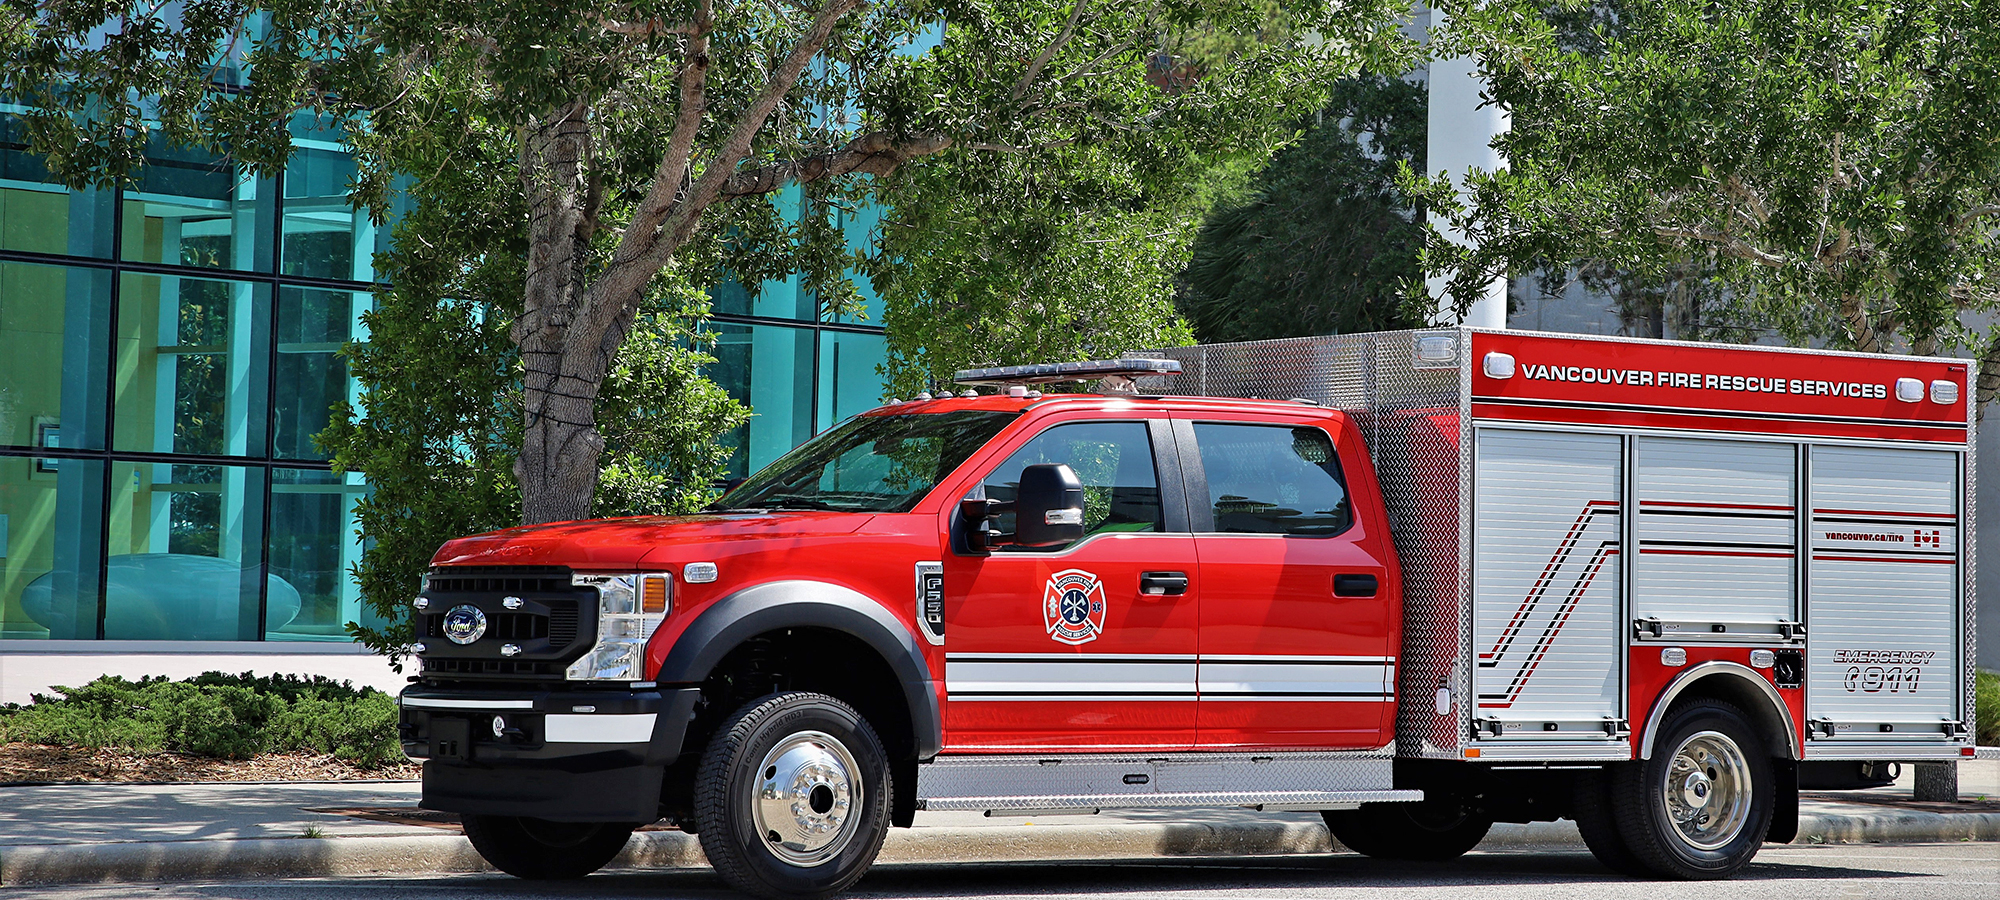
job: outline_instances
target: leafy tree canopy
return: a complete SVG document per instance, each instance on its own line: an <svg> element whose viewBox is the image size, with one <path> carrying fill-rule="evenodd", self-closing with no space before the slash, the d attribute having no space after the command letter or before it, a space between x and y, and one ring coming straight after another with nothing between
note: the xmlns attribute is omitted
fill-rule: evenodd
<svg viewBox="0 0 2000 900"><path fill-rule="evenodd" d="M1400 164L1422 171L1427 133L1427 105L1423 85L1367 74L1337 83L1325 108L1296 143L1277 152L1241 193L1211 210L1198 233L1187 268L1180 275L1177 302L1201 341L1211 342L1396 329L1415 323L1401 311L1404 294L1420 277L1417 255L1424 238L1417 214L1394 180Z"/></svg>
<svg viewBox="0 0 2000 900"><path fill-rule="evenodd" d="M1534 0L1448 1L1451 26L1433 37L1442 51L1481 57L1493 100L1511 109L1513 130L1498 140L1509 169L1472 178L1469 201L1460 205L1442 179L1420 189L1432 212L1459 227L1478 249L1468 250L1433 237L1425 251L1426 267L1451 276L1451 294L1465 304L1496 273L1520 274L1545 260L1590 260L1663 282L1695 270L1723 279L1738 316L1774 329L1791 341L1870 351L1934 352L1957 344L1982 353L1981 402L2000 388L2000 342L1967 329L1968 315L2000 306L1996 235L2000 224L2000 9L1979 0L1879 4L1853 0L1680 0L1599 4Z"/></svg>
<svg viewBox="0 0 2000 900"><path fill-rule="evenodd" d="M1406 53L1393 22L1406 8L1397 0L1028 0L994 4L965 0L766 2L576 0L184 0L172 7L135 0L6 0L22 21L0 88L31 103L30 141L71 182L119 180L140 164L145 134L161 128L177 141L227 150L253 167L274 168L290 153L290 118L301 109L356 119L348 138L362 166L358 198L378 209L398 172L424 181L444 169L405 168L406 159L428 156L443 166L511 151L511 222L525 229L520 308L506 335L521 355L523 421L515 467L526 521L572 518L588 513L606 445L596 403L647 298L711 280L725 268L748 284L797 271L830 306L852 299L842 236L824 216L783 217L761 197L788 184L803 185L811 204L841 202L866 175L886 179L908 162L939 155L965 188L991 187L979 171L1036 166L1040 193L1090 177L1090 166L1115 158L1142 188L1172 175L1192 148L1240 143L1243 126L1298 98L1303 82ZM1148 79L1164 67L1172 90Z"/></svg>

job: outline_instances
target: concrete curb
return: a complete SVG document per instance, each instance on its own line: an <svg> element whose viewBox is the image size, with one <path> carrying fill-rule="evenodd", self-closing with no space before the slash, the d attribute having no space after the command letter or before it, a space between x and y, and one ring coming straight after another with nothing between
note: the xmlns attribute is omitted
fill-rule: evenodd
<svg viewBox="0 0 2000 900"><path fill-rule="evenodd" d="M195 841L0 846L0 885L140 882L346 876L419 876L493 871L460 835ZM1326 830L1316 823L1273 822L1214 824L1072 824L976 827L930 827L892 831L878 860L884 864L930 864L1064 860L1250 856L1328 853L1336 848ZM1797 844L2000 841L2000 813L1937 813L1897 811L1863 815L1802 815ZM610 869L687 869L707 866L696 837L679 832L640 832ZM1481 849L1580 852L1584 849L1572 822L1495 825Z"/></svg>

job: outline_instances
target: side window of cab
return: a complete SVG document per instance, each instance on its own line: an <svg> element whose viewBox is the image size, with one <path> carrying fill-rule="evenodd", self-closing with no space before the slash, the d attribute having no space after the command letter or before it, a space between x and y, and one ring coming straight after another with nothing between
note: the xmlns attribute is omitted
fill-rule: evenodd
<svg viewBox="0 0 2000 900"><path fill-rule="evenodd" d="M1006 502L1015 500L1022 471L1035 464L1066 464L1075 472L1084 489L1084 523L1086 535L1108 532L1157 532L1165 529L1159 477L1147 425L1142 421L1063 423L1044 430L986 475L981 486L987 499ZM1014 531L1013 513L1002 513L995 525L997 532Z"/></svg>
<svg viewBox="0 0 2000 900"><path fill-rule="evenodd" d="M1214 531L1228 533L1262 533L1304 536L1333 536L1348 530L1354 516L1340 463L1327 433L1317 427L1257 424L1195 423L1193 428L1208 489L1206 501L1212 511Z"/></svg>

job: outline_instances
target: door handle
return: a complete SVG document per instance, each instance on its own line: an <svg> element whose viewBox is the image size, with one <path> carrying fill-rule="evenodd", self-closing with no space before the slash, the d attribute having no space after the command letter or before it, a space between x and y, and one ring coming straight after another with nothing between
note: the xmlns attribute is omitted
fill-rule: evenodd
<svg viewBox="0 0 2000 900"><path fill-rule="evenodd" d="M1185 595L1189 586L1189 579L1185 572L1142 572L1139 581L1142 596L1170 596Z"/></svg>
<svg viewBox="0 0 2000 900"><path fill-rule="evenodd" d="M1371 574L1337 574L1334 576L1333 591L1335 596L1344 597L1371 597L1376 595L1379 587L1377 578Z"/></svg>

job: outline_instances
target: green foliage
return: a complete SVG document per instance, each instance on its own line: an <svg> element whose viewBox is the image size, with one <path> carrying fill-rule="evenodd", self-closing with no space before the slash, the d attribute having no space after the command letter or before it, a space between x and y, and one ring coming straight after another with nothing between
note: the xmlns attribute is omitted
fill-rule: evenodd
<svg viewBox="0 0 2000 900"><path fill-rule="evenodd" d="M698 511L719 495L716 485L733 450L716 438L743 423L750 411L701 374L700 367L716 360L703 350L714 338L693 328L708 312L706 295L686 296L680 309L651 310L641 314L609 377L598 411L607 446L593 509L600 515L675 515Z"/></svg>
<svg viewBox="0 0 2000 900"><path fill-rule="evenodd" d="M1975 711L1975 739L1979 746L2000 746L2000 673L1981 671L1976 674Z"/></svg>
<svg viewBox="0 0 2000 900"><path fill-rule="evenodd" d="M1984 348L1988 357L1982 402L2000 385L2000 348L1968 328L1971 315L2000 305L2000 19L1988 3L1943 0L1891 5L1852 0L1668 0L1652 3L1558 3L1554 18L1539 0L1443 3L1451 28L1434 37L1441 52L1479 55L1494 98L1512 111L1512 131L1496 141L1510 168L1472 178L1471 201L1461 207L1444 181L1409 184L1478 247L1469 251L1434 236L1424 253L1428 270L1451 277L1451 294L1465 303L1496 273L1521 274L1544 260L1593 260L1640 278L1664 283L1681 272L1710 272L1729 286L1730 316L1794 341L1873 351Z"/></svg>
<svg viewBox="0 0 2000 900"><path fill-rule="evenodd" d="M1423 87L1398 79L1364 75L1337 83L1328 106L1298 141L1275 154L1241 194L1210 211L1197 236L1187 268L1180 276L1177 303L1201 341L1216 342L1396 329L1414 324L1401 310L1404 294L1421 276L1417 258L1425 233L1408 201L1394 183L1399 164L1423 169L1427 110Z"/></svg>
<svg viewBox="0 0 2000 900"><path fill-rule="evenodd" d="M1052 80L1024 78L1015 60L1031 57L1075 5L1039 12L1048 22L1037 27L992 9L972 8L949 20L943 47L900 69L897 94L944 96L927 118L949 134L965 127L936 117L1006 107L1019 94L1021 113L984 122L976 137L945 153L910 163L875 186L888 207L877 248L860 266L885 301L890 356L885 372L890 393L905 395L942 384L960 367L1106 357L1139 348L1190 343L1194 337L1172 304L1173 276L1184 267L1200 216L1296 131L1298 110L1324 107L1332 78L1372 61L1392 70L1409 52L1390 26L1403 9L1392 4L1357 4L1336 9L1305 2L1118 4L1090 11L1101 27L1152 18L1149 37L1100 51L1064 49L1047 68L1073 73Z"/></svg>
<svg viewBox="0 0 2000 900"><path fill-rule="evenodd" d="M405 761L397 737L398 712L394 698L379 691L319 677L233 675L211 672L178 682L155 676L129 682L117 676L103 676L79 688L56 687L57 696L35 695L31 704L0 709L0 742L22 741L66 746L111 747L141 752L174 752L219 759L247 759L265 752L305 752L329 754L363 768L377 768Z"/></svg>

